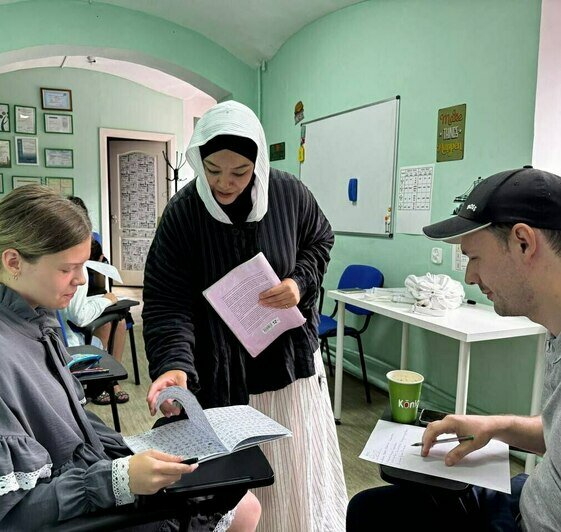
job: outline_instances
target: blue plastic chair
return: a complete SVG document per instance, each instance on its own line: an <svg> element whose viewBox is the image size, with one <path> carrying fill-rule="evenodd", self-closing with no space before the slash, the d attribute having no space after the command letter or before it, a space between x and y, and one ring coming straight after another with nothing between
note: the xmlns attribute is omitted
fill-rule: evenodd
<svg viewBox="0 0 561 532"><path fill-rule="evenodd" d="M377 268L366 265L349 265L344 271L339 281L337 288L359 288L364 289L376 287L382 287L384 282L384 276ZM354 337L357 342L362 370L363 380L367 402L371 403L370 391L369 387L362 343L361 338L361 334L365 332L369 325L372 312L346 303L345 309L353 314L366 317L362 327L359 329L345 325L344 335ZM337 336L337 321L333 318L337 311L338 302L336 302L333 312L329 315L321 314L323 303L323 289L322 287L320 301L320 320L318 328L318 335L320 339L320 349L326 351L328 364L330 375L333 374L330 351L327 339Z"/></svg>

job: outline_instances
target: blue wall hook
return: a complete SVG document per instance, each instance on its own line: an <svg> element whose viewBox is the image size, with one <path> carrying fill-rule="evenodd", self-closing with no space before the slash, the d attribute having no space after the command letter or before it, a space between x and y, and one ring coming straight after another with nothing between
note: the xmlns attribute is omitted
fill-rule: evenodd
<svg viewBox="0 0 561 532"><path fill-rule="evenodd" d="M356 178L351 178L349 179L348 188L348 198L350 202L356 203L357 202L358 192L358 179Z"/></svg>

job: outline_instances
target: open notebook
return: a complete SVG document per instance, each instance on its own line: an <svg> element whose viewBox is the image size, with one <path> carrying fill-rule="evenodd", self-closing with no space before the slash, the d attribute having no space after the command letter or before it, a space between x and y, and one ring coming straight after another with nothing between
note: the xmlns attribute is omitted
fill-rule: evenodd
<svg viewBox="0 0 561 532"><path fill-rule="evenodd" d="M162 426L137 435L124 437L126 444L133 452L137 453L152 449L180 456L184 459L196 457L202 462L269 441L292 436L290 431L275 421L249 406L244 405L214 408L203 410L194 395L189 391L179 387L170 387L162 391L158 397L157 408L167 399L178 401L184 408L189 418Z"/></svg>

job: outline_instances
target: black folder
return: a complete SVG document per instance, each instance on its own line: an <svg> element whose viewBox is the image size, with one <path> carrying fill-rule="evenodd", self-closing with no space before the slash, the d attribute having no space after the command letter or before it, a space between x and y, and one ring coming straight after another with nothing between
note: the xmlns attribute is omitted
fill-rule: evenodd
<svg viewBox="0 0 561 532"><path fill-rule="evenodd" d="M216 459L201 463L193 473L185 475L173 486L165 490L169 493L183 492L187 494L191 493L195 496L220 493L235 488L250 489L256 487L272 485L274 481L274 473L269 463L260 449L255 446Z"/></svg>

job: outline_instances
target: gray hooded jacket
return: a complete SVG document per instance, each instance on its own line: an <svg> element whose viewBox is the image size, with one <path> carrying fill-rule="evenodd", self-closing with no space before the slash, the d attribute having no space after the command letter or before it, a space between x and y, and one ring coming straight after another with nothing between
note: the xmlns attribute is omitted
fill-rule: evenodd
<svg viewBox="0 0 561 532"><path fill-rule="evenodd" d="M59 325L52 312L42 308L34 309L15 292L0 284L0 530L39 530L45 525L103 508L115 506L112 484L111 459L130 454L119 434L111 430L92 414L86 412L82 407L83 391L81 385L65 368L65 351L55 331Z"/></svg>

